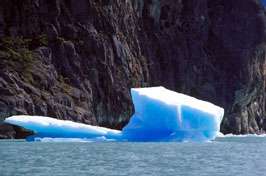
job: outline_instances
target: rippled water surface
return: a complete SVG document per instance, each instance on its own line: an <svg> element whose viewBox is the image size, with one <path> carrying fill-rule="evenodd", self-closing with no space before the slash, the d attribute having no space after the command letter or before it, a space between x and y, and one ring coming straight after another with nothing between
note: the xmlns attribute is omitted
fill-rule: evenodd
<svg viewBox="0 0 266 176"><path fill-rule="evenodd" d="M88 175L111 175L115 176L124 175L135 175L140 176L145 175L149 176L156 175L161 176L174 175L191 176L208 175L212 176L237 175L245 176L262 175L266 175L266 137L228 137L224 138L220 138L215 141L207 143L129 143L95 142L91 143L87 142L42 142L6 141L0 141L0 176L27 175L73 175L77 176Z"/></svg>

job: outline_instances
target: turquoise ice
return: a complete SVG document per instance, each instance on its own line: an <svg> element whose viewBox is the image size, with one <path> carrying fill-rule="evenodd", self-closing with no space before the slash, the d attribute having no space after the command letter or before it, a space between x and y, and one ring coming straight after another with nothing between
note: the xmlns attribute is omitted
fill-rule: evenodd
<svg viewBox="0 0 266 176"><path fill-rule="evenodd" d="M121 131L89 125L63 120L58 120L50 117L32 116L25 115L21 116L13 116L6 119L5 122L11 124L19 126L33 131L35 135L28 137L28 140L33 141L45 138L58 138L62 139L66 138L71 139L76 138L87 139L93 141L166 141L204 141L213 140L218 134L220 130L220 124L222 120L224 112L223 108L217 106L211 103L204 101L179 93L167 89L163 87L152 87L148 88L137 88L131 89L132 100L134 104L135 112L130 121Z"/></svg>
<svg viewBox="0 0 266 176"><path fill-rule="evenodd" d="M135 109L135 113L131 118L129 124L123 128L122 132L125 139L136 141L182 141L186 140L191 141L202 141L215 139L220 130L220 124L222 120L224 112L223 108L217 106L208 102L204 101L179 93L169 90L163 87L154 87L150 88L131 89L131 93Z"/></svg>

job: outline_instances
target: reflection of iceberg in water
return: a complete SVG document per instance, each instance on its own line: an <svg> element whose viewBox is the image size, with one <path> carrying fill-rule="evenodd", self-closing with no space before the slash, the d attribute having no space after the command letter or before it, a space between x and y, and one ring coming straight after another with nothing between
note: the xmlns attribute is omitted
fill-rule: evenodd
<svg viewBox="0 0 266 176"><path fill-rule="evenodd" d="M224 111L223 109L210 103L196 99L192 97L174 92L161 87L153 87L151 88L139 88L131 90L132 97L135 109L135 113L131 118L127 126L124 127L122 131L113 130L105 128L88 125L67 121L59 120L47 117L29 116L13 116L5 120L6 123L17 125L33 131L37 134L28 138L30 140L40 139L45 137L52 138L82 138L89 139L93 141L177 141L200 141L211 140L215 138L219 132L220 126Z"/></svg>

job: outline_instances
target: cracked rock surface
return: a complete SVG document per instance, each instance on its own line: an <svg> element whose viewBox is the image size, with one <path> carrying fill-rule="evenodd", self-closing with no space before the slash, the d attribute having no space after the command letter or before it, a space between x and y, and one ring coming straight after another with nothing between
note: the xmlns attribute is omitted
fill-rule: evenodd
<svg viewBox="0 0 266 176"><path fill-rule="evenodd" d="M17 114L44 115L60 119L66 119L89 124L121 129L127 122L133 112L130 91L130 87L161 86L209 101L225 108L226 112L221 128L223 133L243 134L248 133L264 133L266 129L265 95L266 69L266 19L264 7L259 0L111 0L11 0L1 0L0 5L0 116L2 120L9 116ZM6 125L0 127L0 138L7 138L20 136L21 130Z"/></svg>

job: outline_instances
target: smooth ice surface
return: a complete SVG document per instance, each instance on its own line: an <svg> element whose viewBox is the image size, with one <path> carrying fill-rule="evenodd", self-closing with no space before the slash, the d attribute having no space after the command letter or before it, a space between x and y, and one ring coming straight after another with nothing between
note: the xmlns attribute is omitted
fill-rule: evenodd
<svg viewBox="0 0 266 176"><path fill-rule="evenodd" d="M23 127L23 128L31 130L36 133L35 135L28 137L28 140L38 140L41 138L47 138L45 137L54 138L88 138L92 139L96 141L100 140L103 138L107 140L108 139L119 139L121 136L121 131L100 127L83 124L65 120L60 120L48 117L38 116L19 115L21 116L13 116L6 119L5 122L11 124Z"/></svg>
<svg viewBox="0 0 266 176"><path fill-rule="evenodd" d="M171 140L182 141L186 140L193 141L213 140L218 134L220 130L220 124L222 120L224 112L223 108L221 108L213 104L182 94L169 90L163 87L153 87L151 88L145 88L131 89L132 97L135 109L135 113L126 127L122 131L124 138L135 141L166 141Z"/></svg>
<svg viewBox="0 0 266 176"><path fill-rule="evenodd" d="M56 138L60 140L64 140L61 138L67 138L71 140L74 138L80 138L83 140L89 139L91 141L199 141L212 140L219 134L220 126L223 116L224 111L223 109L208 102L202 101L195 98L168 90L162 87L152 87L150 88L141 88L131 89L131 93L135 109L135 113L131 118L129 123L123 128L122 132L115 130L72 122L71 121L59 120L53 118L37 116L13 116L6 119L5 122L11 124L20 126L33 131L37 134L33 136L28 137L28 140L42 141L42 139L52 140L50 138Z"/></svg>

